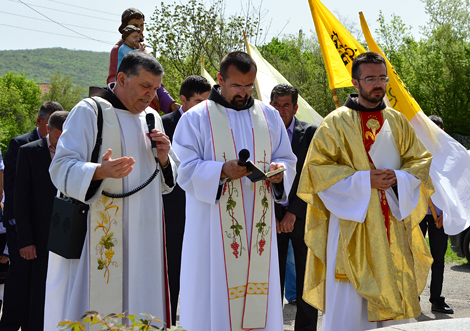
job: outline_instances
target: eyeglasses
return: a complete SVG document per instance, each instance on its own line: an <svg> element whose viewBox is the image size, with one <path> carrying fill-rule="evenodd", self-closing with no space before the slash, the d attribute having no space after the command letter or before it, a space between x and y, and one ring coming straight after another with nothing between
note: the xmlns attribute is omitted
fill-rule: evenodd
<svg viewBox="0 0 470 331"><path fill-rule="evenodd" d="M237 85L233 85L229 87L239 92L243 92L244 91L248 92L253 91L255 87L254 85L242 86Z"/></svg>
<svg viewBox="0 0 470 331"><path fill-rule="evenodd" d="M367 77L369 78L361 79L357 79L358 81L362 80L366 82L366 84L371 85L376 84L378 80L380 82L378 83L385 84L389 82L389 77Z"/></svg>

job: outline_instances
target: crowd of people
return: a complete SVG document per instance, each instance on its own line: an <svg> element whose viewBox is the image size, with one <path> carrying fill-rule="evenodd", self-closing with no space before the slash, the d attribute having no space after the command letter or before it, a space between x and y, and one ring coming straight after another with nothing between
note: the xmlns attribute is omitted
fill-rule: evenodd
<svg viewBox="0 0 470 331"><path fill-rule="evenodd" d="M283 331L283 300L289 244L295 261L296 330L317 330L318 309L323 313L323 330L365 330L405 322L421 314L419 299L432 264L431 298L433 312L454 313L441 295L447 236L442 227L442 212L432 202L433 185L428 173L432 158L405 117L383 103L388 80L385 59L372 51L355 57L352 68L352 81L359 94L351 94L343 106L330 113L318 127L296 118L298 94L296 87L281 83L273 88L269 105L252 97L258 66L246 52L230 52L221 61L216 86L200 76L189 76L181 84L179 104L163 89L163 66L147 52L143 39L145 16L132 7L122 13L121 40L112 48L107 88L90 88L90 96L79 102L69 113L57 102L47 101L39 109L36 129L11 140L3 161L0 154L0 192L5 192L2 239L8 243L0 264L9 266L5 284L0 331L56 330L60 320L78 320L87 310L103 313L148 313L161 318L163 327L178 324L189 331L254 330ZM80 258L70 260L47 249L54 200L58 192L88 205L87 230ZM389 126L397 146L398 169L376 168L377 159L369 153L383 126ZM261 168L262 178L251 178L254 168ZM431 253L423 236L429 230ZM100 149L97 163L92 161L97 145ZM441 128L443 120L432 118Z"/></svg>

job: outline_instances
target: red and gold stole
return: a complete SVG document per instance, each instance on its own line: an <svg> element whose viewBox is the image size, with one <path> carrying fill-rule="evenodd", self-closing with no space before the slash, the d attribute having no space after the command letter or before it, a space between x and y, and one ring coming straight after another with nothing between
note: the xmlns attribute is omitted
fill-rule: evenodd
<svg viewBox="0 0 470 331"><path fill-rule="evenodd" d="M369 151L372 145L375 141L378 134L382 126L384 121L382 111L359 111L360 116L361 120L362 132L364 146L366 150L369 161L372 165L373 169L375 169L373 162L369 154ZM387 233L387 237L390 245L390 210L386 198L385 191L381 190L378 190L380 196L382 212L384 216L385 222L385 226Z"/></svg>

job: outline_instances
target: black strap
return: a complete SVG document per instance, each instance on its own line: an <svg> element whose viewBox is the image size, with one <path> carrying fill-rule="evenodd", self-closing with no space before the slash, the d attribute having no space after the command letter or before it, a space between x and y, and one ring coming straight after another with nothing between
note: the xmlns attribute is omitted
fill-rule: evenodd
<svg viewBox="0 0 470 331"><path fill-rule="evenodd" d="M102 109L100 104L95 98L90 98L96 103L98 112L97 117L97 122L98 130L96 142L95 146L92 152L91 162L96 163L98 162L98 158L100 150L102 143L102 138L103 118ZM108 197L115 198L124 198L134 194L143 189L153 181L159 172L158 167L158 158L154 158L157 164L157 168L147 181L138 187L128 192L119 194L113 193L108 192L103 190L102 194ZM101 181L96 183L100 186Z"/></svg>
<svg viewBox="0 0 470 331"><path fill-rule="evenodd" d="M159 172L158 166L157 167L152 175L142 184L138 187L128 192L119 194L117 193L113 193L102 190L102 194L107 197L114 198L125 198L130 196L138 192L150 184L155 178ZM155 158L157 165L158 165L158 160L159 159Z"/></svg>
<svg viewBox="0 0 470 331"><path fill-rule="evenodd" d="M102 143L102 138L103 118L102 109L100 104L96 99L92 98L89 99L92 99L96 104L98 112L97 117L97 122L98 130L96 142L95 146L92 152L91 161L92 162L97 164L98 160L100 150Z"/></svg>

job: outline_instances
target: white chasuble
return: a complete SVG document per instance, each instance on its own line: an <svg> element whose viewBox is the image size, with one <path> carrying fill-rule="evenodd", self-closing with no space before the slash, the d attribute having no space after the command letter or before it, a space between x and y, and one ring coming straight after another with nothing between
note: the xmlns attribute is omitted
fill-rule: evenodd
<svg viewBox="0 0 470 331"><path fill-rule="evenodd" d="M223 162L214 159L214 140L222 139L214 133L219 122L212 127L208 109L208 102L202 102L184 114L178 123L173 140L173 149L181 161L181 165L178 171L178 183L186 192L186 219L183 246L180 285L180 325L187 330L196 331L210 331L231 330L231 317L224 249L223 233L220 216L227 205L216 198L220 183L220 176ZM283 175L284 196L276 201L281 203L286 200L295 176L295 164L296 158L291 149L291 145L283 123L277 111L268 105L255 101L262 109L269 131L271 155L267 155L267 159L285 166L286 170ZM275 224L274 220L270 234L271 242L270 250L264 246L264 254L269 255L268 301L266 314L266 326L261 330L283 331L282 309ZM238 111L228 108L224 109L231 129L222 134L232 140L235 148L232 159L238 159L238 152L246 147L250 153L250 160L254 162L255 146L253 131L253 108ZM239 253L247 255L251 248L252 260L256 252L256 238L252 238L252 228L259 220L253 216L255 191L249 178L244 177L240 180L246 227L246 250L242 251L238 248ZM234 251L231 246L228 251L233 256ZM249 281L246 277L243 286ZM236 217L241 216L237 210ZM241 328L241 320L238 327ZM256 161L260 159L257 155Z"/></svg>
<svg viewBox="0 0 470 331"><path fill-rule="evenodd" d="M268 181L259 181L253 184L254 197L253 208L253 223L251 229L246 227L245 214L251 211L244 209L243 190L240 179L236 180L228 179L225 183L219 204L227 281L227 289L229 294L231 325L231 330L265 328L266 320L269 274L269 254L271 246L272 216L272 197ZM233 140L233 134L229 135L227 133L232 131L225 111L223 107L214 102L208 102L212 130L215 159L221 162L237 159L235 144ZM259 105L255 105L252 113L254 142L253 150L255 151L253 158L258 166L265 171L269 171L271 148L270 136L268 126L262 110ZM247 231L251 231L251 244L247 240Z"/></svg>
<svg viewBox="0 0 470 331"><path fill-rule="evenodd" d="M96 273L98 281L106 283L110 274L109 283L117 281L116 292L122 296L122 301L114 306L113 297L105 293L102 303L107 302L105 310L99 313L108 313L115 309L114 313L126 312L132 314L148 313L165 320L168 304L166 297L168 289L165 279L164 236L161 195L170 192L172 188L166 186L161 170L150 184L140 191L122 200L122 264L122 277L120 281L112 278L117 274L114 264L118 244L115 229L111 227L105 236L103 230L91 225L92 220L89 214L87 235L80 259L68 260L50 252L46 288L45 323L44 330L56 330L58 322L65 319L79 320L83 313L93 308L93 294L92 273ZM85 101L81 101L71 112L66 121L50 170L52 182L64 194L93 205L100 204L101 190L108 190L116 194L105 179L92 197L86 198L97 164L89 162L97 138L97 118L93 107ZM112 108L117 117L120 137L113 143L120 146L122 156L133 157L135 161L132 172L121 180L122 192L127 192L139 186L149 178L157 167L148 139L145 112L134 114L126 110ZM109 214L104 216L103 220L117 220L115 204L116 200L109 199L103 202ZM175 181L179 161L175 154L170 150L170 161ZM102 242L103 250L91 243L91 233L94 229ZM159 116L155 115L155 127L163 132L163 127ZM103 108L111 106L106 100L98 98ZM103 145L100 154L100 158L110 146ZM112 148L111 158L117 158L119 153ZM99 269L100 265L109 263L108 268ZM146 112L154 112L148 108Z"/></svg>

